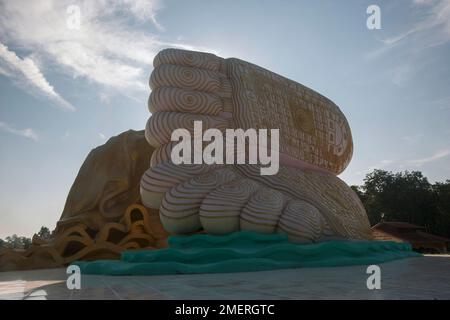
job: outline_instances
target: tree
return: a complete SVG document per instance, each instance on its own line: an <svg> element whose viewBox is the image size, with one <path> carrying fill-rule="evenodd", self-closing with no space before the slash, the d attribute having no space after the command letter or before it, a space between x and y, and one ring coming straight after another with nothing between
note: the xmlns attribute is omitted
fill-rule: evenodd
<svg viewBox="0 0 450 320"><path fill-rule="evenodd" d="M29 248L32 244L32 239L14 234L11 236L7 236L4 240L0 239L0 248L21 249L25 249ZM47 240L51 237L51 233L49 229L47 228L48 227L42 226L37 234L41 239Z"/></svg>
<svg viewBox="0 0 450 320"><path fill-rule="evenodd" d="M31 246L32 242L32 239L25 237L20 237L20 239L21 245L23 249L27 249Z"/></svg>
<svg viewBox="0 0 450 320"><path fill-rule="evenodd" d="M9 236L5 238L6 243L5 247L7 247L13 249L26 249L31 246L32 241L31 240L30 238L24 237L20 237L15 234L11 235L13 236Z"/></svg>
<svg viewBox="0 0 450 320"><path fill-rule="evenodd" d="M43 226L42 226L40 230L37 234L40 238L46 240L50 238L51 234L50 230L47 227Z"/></svg>
<svg viewBox="0 0 450 320"><path fill-rule="evenodd" d="M435 196L436 210L437 211L436 216L436 233L444 235L450 237L450 180L445 180L447 181L443 183L437 182L433 187Z"/></svg>
<svg viewBox="0 0 450 320"><path fill-rule="evenodd" d="M353 185L351 186L350 186L352 190L356 193L363 203L364 203L366 199L365 198L365 193L363 192L362 187Z"/></svg>
<svg viewBox="0 0 450 320"><path fill-rule="evenodd" d="M371 224L374 225L382 220L389 221L402 221L425 226L429 232L445 236L450 236L450 181L448 180L444 183L438 183L431 185L425 177L418 171L394 173L377 169L366 175L363 187L351 186L360 198L366 209Z"/></svg>

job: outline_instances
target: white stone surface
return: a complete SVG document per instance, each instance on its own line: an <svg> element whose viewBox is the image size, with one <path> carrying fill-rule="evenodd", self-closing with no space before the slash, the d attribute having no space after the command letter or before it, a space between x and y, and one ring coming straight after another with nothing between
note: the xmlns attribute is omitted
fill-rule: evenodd
<svg viewBox="0 0 450 320"><path fill-rule="evenodd" d="M155 276L125 276L119 277L86 275L81 278L81 290L69 290L66 286L66 274L64 269L51 269L0 273L0 299L252 299L421 299L450 299L450 255L435 255L394 261L381 264L381 290L367 290L366 282L369 275L365 273L368 266L358 266L323 268L309 268L240 273Z"/></svg>

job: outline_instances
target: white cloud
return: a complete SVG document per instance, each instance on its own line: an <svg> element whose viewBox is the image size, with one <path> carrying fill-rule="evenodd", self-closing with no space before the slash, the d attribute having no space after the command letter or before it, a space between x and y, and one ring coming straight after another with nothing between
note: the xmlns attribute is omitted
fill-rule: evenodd
<svg viewBox="0 0 450 320"><path fill-rule="evenodd" d="M368 171L372 171L376 169L384 169L389 166L395 163L395 161L393 160L381 160L378 164L371 166L368 169Z"/></svg>
<svg viewBox="0 0 450 320"><path fill-rule="evenodd" d="M75 108L57 93L52 85L50 85L34 61L29 57L22 59L14 52L9 50L5 45L0 42L0 65L9 71L2 72L5 76L13 77L21 83L21 85L26 85L25 90L31 87L39 93L42 94L54 102L58 106L64 109L75 111Z"/></svg>
<svg viewBox="0 0 450 320"><path fill-rule="evenodd" d="M9 133L27 138L36 141L40 140L39 139L38 135L36 134L32 128L21 129L17 129L3 122L0 122L0 129L4 131Z"/></svg>
<svg viewBox="0 0 450 320"><path fill-rule="evenodd" d="M376 164L367 168L368 172L370 172L376 169L401 170L403 170L414 167L420 167L427 164L443 159L450 156L450 149L444 149L438 151L431 155L426 157L414 159L404 160L383 160ZM359 171L358 174L362 174L362 171Z"/></svg>
<svg viewBox="0 0 450 320"><path fill-rule="evenodd" d="M151 21L158 30L163 31L166 29L157 21L156 16L156 11L161 8L160 1L134 0L125 0L122 2L122 6L129 7L134 16L143 21L147 20Z"/></svg>
<svg viewBox="0 0 450 320"><path fill-rule="evenodd" d="M103 140L107 139L106 138L106 137L103 133L99 133L99 138Z"/></svg>
<svg viewBox="0 0 450 320"><path fill-rule="evenodd" d="M440 98L429 101L423 102L430 105L436 105L438 106L440 110L446 110L450 109L450 97L448 96L446 97Z"/></svg>
<svg viewBox="0 0 450 320"><path fill-rule="evenodd" d="M432 1L436 1L434 0L413 0L414 5L415 4L422 5L431 3Z"/></svg>
<svg viewBox="0 0 450 320"><path fill-rule="evenodd" d="M409 135L401 137L401 139L407 143L407 144L412 145L416 144L424 135L422 134L417 134L413 135Z"/></svg>
<svg viewBox="0 0 450 320"><path fill-rule="evenodd" d="M3 76L11 77L11 74L6 70L0 66L0 75L5 75Z"/></svg>
<svg viewBox="0 0 450 320"><path fill-rule="evenodd" d="M380 47L365 54L365 59L369 60L378 59L388 54L392 54L393 57L398 57L396 63L389 72L389 77L394 84L400 87L406 86L410 80L417 76L426 67L427 61L434 58L425 58L423 52L424 50L433 48L450 42L450 0L411 0L409 6L401 5L402 11L411 15L412 23L407 22L402 24L405 28L398 33L379 40L382 44Z"/></svg>
<svg viewBox="0 0 450 320"><path fill-rule="evenodd" d="M441 150L428 157L410 160L407 163L412 165L419 166L432 162L442 159L449 156L450 154L450 149L444 149L446 150Z"/></svg>
<svg viewBox="0 0 450 320"><path fill-rule="evenodd" d="M413 0L413 6L412 8L417 18L417 23L401 33L381 40L388 48L409 40L414 46L416 50L420 50L426 48L442 44L450 41L450 0L436 0L432 1L428 0Z"/></svg>
<svg viewBox="0 0 450 320"><path fill-rule="evenodd" d="M6 42L14 44L39 55L47 65L60 72L110 88L129 95L133 92L148 92L147 80L150 74L153 56L164 47L190 47L181 43L163 41L153 33L149 29L154 25L156 31L164 29L156 19L157 11L161 8L160 1L154 0L50 0L30 1L24 0L0 1L0 39L7 39ZM75 30L67 27L67 18L71 16L66 12L68 5L78 5L80 9L80 28Z"/></svg>
<svg viewBox="0 0 450 320"><path fill-rule="evenodd" d="M100 101L102 104L109 105L111 102L111 96L109 94L102 92L99 95Z"/></svg>
<svg viewBox="0 0 450 320"><path fill-rule="evenodd" d="M398 34L393 35L379 40L383 44L380 48L368 52L365 56L366 59L370 60L379 58L393 50L405 50L406 55L415 54L422 50L444 44L450 41L450 0L413 0L412 5L410 9L416 22ZM408 12L408 8L405 8L404 12Z"/></svg>
<svg viewBox="0 0 450 320"><path fill-rule="evenodd" d="M393 69L392 74L392 82L396 85L400 87L406 86L405 85L413 75L415 72L415 68L410 64L406 64L406 63L400 65Z"/></svg>

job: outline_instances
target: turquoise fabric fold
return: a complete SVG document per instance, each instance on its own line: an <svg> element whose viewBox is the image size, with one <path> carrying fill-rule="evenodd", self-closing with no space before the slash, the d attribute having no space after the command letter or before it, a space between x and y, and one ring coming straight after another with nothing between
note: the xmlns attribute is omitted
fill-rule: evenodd
<svg viewBox="0 0 450 320"><path fill-rule="evenodd" d="M312 267L331 267L351 265L362 265L377 264L398 259L421 256L413 251L409 244L386 241L331 241L312 244L300 244L290 242L286 236L281 234L263 234L243 231L221 236L202 234L186 236L174 236L169 238L169 248L157 250L136 250L123 252L120 260L77 261L71 264L80 266L82 274L126 275L151 275L213 273L259 271L291 268Z"/></svg>

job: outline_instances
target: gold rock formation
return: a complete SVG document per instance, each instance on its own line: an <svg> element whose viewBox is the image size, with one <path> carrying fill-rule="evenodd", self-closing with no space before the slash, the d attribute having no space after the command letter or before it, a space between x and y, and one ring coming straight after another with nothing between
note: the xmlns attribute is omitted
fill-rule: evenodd
<svg viewBox="0 0 450 320"><path fill-rule="evenodd" d="M18 250L4 249L0 250L0 271L56 267L64 266L76 260L117 259L123 250L145 248L151 249L166 247L167 232L162 227L157 210L148 209L140 204L139 181L143 173L149 164L153 148L146 142L143 131L134 131L130 130L110 139L103 145L96 148L90 152L80 169L67 198L63 212L55 230L49 240L39 239L35 234L31 247L26 250Z"/></svg>

